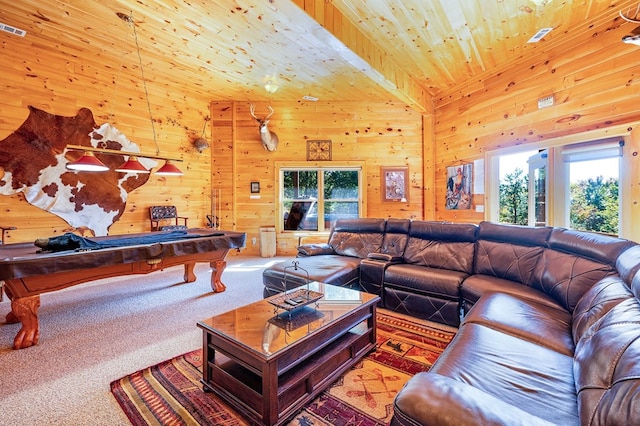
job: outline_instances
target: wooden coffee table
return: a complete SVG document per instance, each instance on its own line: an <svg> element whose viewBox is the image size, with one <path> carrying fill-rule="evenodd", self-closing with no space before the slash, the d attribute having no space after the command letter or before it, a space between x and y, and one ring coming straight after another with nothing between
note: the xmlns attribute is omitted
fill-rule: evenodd
<svg viewBox="0 0 640 426"><path fill-rule="evenodd" d="M203 330L203 385L205 391L212 391L253 422L270 426L283 424L292 417L307 403L317 396L341 375L376 346L376 308L379 296L345 288L314 282L308 288L324 295L317 302L289 311L278 309L270 303L277 295L198 322L198 326Z"/></svg>

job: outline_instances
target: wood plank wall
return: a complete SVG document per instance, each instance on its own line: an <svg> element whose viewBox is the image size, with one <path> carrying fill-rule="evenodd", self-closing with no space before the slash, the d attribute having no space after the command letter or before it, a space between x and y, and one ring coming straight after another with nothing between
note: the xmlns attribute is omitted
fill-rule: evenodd
<svg viewBox="0 0 640 426"><path fill-rule="evenodd" d="M29 114L27 106L32 105L53 114L73 117L82 106L88 108L93 112L96 123L110 122L140 147L141 152L156 154L148 108L138 66L127 66L120 72L110 64L100 63L99 57L85 57L82 61L47 47L31 43L31 39L9 36L12 42L0 43L0 52L4 65L0 73L3 95L0 99L0 140L5 138L22 124ZM108 230L113 235L149 231L148 206L163 204L176 204L180 215L189 216L189 225L196 227L205 226L205 214L210 211L211 193L211 149L199 154L190 141L193 134L200 136L205 120L209 113L210 94L197 90L187 92L156 84L149 80L147 85L160 151L162 155L182 156L185 162L176 164L186 173L181 177L150 177L149 183L130 193L124 216ZM71 230L66 222L54 215L29 205L20 194L13 196L0 196L0 226L16 226L18 230L7 232L6 243L32 241L38 238L52 236ZM207 139L211 129L207 125Z"/></svg>
<svg viewBox="0 0 640 426"><path fill-rule="evenodd" d="M334 161L365 161L367 184L367 217L399 217L478 222L485 217L479 212L445 210L446 167L482 158L487 151L592 132L627 123L631 130L640 120L639 48L619 42L629 28L599 32L582 45L568 45L536 63L521 62L499 75L488 74L434 98L435 114L421 115L402 103L340 102L276 102L270 128L281 137L277 152L267 153L260 144L255 121L249 116L249 103L244 100L209 103L216 95L196 86L192 92L154 83L151 76L148 87L160 150L165 155L184 155L185 162L180 165L186 175L180 178L152 178L148 184L130 194L126 213L109 231L114 235L148 230L148 206L157 204L174 203L192 226L205 226L205 215L212 213L212 200L221 206L221 228L248 232L247 252L258 253L258 246L252 245L252 238L259 238L259 227L276 224L275 161L305 161L307 139L332 139ZM109 121L147 152L155 152L144 92L136 67L125 67L119 76L113 67L100 63L100 58L83 58L83 62L42 46L27 46L12 42L0 44L5 66L0 72L4 96L0 100L0 140L6 137L28 117L28 104L59 115L74 115L82 106L92 109L98 123ZM7 242L29 241L63 232L69 228L63 220L28 204L20 195L0 198L0 225L19 227L7 234ZM409 166L411 183L410 204L382 202L380 191L380 166ZM628 215L640 220L640 169L637 158L626 159L624 172L634 198ZM211 138L211 148L200 154L191 145L189 136L200 131L208 114L213 118L206 135ZM278 254L292 253L296 237L278 235ZM556 106L538 111L537 98L555 95ZM260 199L251 199L249 187L251 181L261 182ZM628 152L640 151L640 135L635 131ZM485 202L481 193L474 197L474 207ZM267 103L256 103L256 112L265 111Z"/></svg>
<svg viewBox="0 0 640 426"><path fill-rule="evenodd" d="M247 253L259 254L260 226L276 226L277 189L275 185L275 162L306 162L307 140L328 139L332 141L332 162L322 162L322 165L350 161L365 161L367 217L388 217L423 218L423 165L422 157L423 143L422 116L401 103L323 102L274 103L255 102L256 116L265 116L269 104L275 110L268 127L278 135L280 142L276 152L267 152L261 145L256 121L250 116L249 102L224 102L211 103L213 162L213 194L220 193L220 220L222 229L235 229L247 232ZM408 203L382 202L380 170L382 166L409 166L410 194ZM278 233L277 238L277 254L294 254L298 238L291 233ZM260 198L251 198L250 184L253 180L260 183Z"/></svg>
<svg viewBox="0 0 640 426"><path fill-rule="evenodd" d="M436 107L435 132L436 146L435 157L436 219L441 220L477 222L483 220L485 214L472 210L446 210L444 202L446 194L446 168L456 164L482 159L487 151L560 139L581 134L586 140L615 126L622 127L626 136L640 120L640 48L623 43L619 40L628 32L629 27L611 28L595 33L591 39L579 45L568 44L556 50L545 59L532 63L524 61L499 74L472 81L435 99ZM623 216L631 215L636 223L640 216L637 188L640 182L640 168L629 158L625 158L623 171L627 187L622 191L634 192L631 211L623 211ZM537 99L550 95L555 96L555 106L538 110ZM639 142L636 135L624 151L627 157L636 158ZM473 201L474 206L484 204L483 194L476 194ZM639 231L634 230L627 237L640 241Z"/></svg>

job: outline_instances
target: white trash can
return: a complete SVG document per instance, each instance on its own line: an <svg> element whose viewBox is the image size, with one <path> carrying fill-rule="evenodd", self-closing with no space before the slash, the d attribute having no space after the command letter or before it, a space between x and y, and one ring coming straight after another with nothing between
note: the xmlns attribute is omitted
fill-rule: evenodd
<svg viewBox="0 0 640 426"><path fill-rule="evenodd" d="M276 254L276 232L275 227L260 227L260 257L274 257Z"/></svg>

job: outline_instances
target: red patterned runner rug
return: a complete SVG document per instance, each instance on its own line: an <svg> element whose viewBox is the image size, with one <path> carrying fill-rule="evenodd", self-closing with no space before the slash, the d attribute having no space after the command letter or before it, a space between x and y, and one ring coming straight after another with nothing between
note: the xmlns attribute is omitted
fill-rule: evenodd
<svg viewBox="0 0 640 426"><path fill-rule="evenodd" d="M290 426L304 426L353 425L368 426L389 424L393 413L393 402L396 394L411 376L419 372L428 370L453 337L454 330L378 309L377 322L377 348L335 382L317 398L311 402L289 422ZM213 394L202 390L202 351L198 349L124 377L111 383L111 391L133 425L249 425L248 421L244 419L233 409Z"/></svg>

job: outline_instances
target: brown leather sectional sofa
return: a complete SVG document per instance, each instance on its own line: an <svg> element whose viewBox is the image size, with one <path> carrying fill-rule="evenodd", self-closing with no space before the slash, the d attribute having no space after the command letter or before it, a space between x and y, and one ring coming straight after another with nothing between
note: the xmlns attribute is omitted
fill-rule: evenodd
<svg viewBox="0 0 640 426"><path fill-rule="evenodd" d="M392 219L350 219L337 222L326 244L300 246L297 260L306 273L288 272L287 288L304 283L307 271L311 279L357 288L381 295L381 306L395 311L459 327L456 336L429 372L416 374L396 396L392 425L485 425L489 424L626 425L640 422L640 246L627 240L590 233L550 227L535 228L482 222L478 225ZM282 290L283 269L292 263L288 261L266 269L263 274L265 296Z"/></svg>

